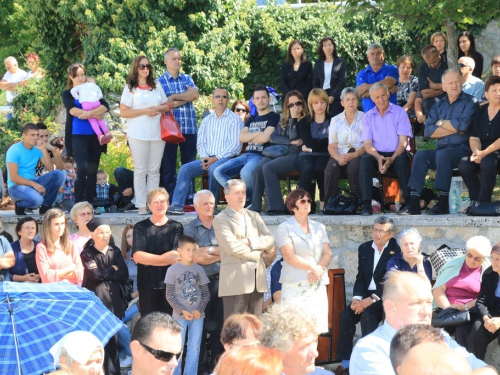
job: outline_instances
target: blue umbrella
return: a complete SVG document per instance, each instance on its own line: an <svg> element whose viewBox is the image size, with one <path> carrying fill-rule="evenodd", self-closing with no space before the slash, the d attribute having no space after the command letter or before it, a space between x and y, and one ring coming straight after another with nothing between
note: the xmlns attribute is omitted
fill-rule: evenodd
<svg viewBox="0 0 500 375"><path fill-rule="evenodd" d="M2 374L37 375L54 369L54 360L49 352L50 348L67 333L77 330L83 330L93 333L105 345L113 335L119 331L123 323L107 309L93 292L66 282L47 284L38 284L7 282L1 282L0 287L0 369Z"/></svg>

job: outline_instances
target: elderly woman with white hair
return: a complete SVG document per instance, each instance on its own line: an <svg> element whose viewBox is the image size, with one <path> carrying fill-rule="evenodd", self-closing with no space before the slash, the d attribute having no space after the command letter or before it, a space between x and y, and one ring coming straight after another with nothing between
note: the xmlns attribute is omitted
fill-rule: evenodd
<svg viewBox="0 0 500 375"><path fill-rule="evenodd" d="M473 236L466 243L466 255L449 260L439 271L436 282L433 287L433 293L435 304L443 309L451 307L462 311L466 311L470 310L476 306L476 302L480 292L483 273L491 264L489 258L491 253L492 247L490 240L483 236ZM475 318L476 317L472 316L470 322L456 327L455 334L456 341L462 346L466 346L467 338Z"/></svg>
<svg viewBox="0 0 500 375"><path fill-rule="evenodd" d="M387 272L397 270L414 272L423 275L424 273L431 282L432 280L432 265L426 258L425 260L421 252L421 248L422 238L418 231L414 228L406 228L401 231L398 241L401 249L401 252L390 259L387 264Z"/></svg>

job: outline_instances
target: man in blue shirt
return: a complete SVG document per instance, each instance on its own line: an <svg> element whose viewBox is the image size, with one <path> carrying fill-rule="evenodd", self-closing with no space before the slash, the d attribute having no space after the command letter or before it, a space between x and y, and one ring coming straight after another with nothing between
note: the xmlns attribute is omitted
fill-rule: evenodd
<svg viewBox="0 0 500 375"><path fill-rule="evenodd" d="M366 112L375 107L374 103L370 97L369 90L372 85L378 82L385 84L389 88L390 94L390 102L397 105L397 86L399 79L399 73L397 67L385 63L385 56L383 48L380 44L374 43L369 46L367 52L367 57L369 64L366 69L359 72L356 79L356 84L359 95L362 99L363 112Z"/></svg>
<svg viewBox="0 0 500 375"><path fill-rule="evenodd" d="M449 203L448 199L453 171L457 167L460 160L464 158L469 158L471 151L469 143L470 131L474 113L478 105L476 99L462 91L461 75L458 71L450 69L443 74L442 81L442 86L446 96L433 106L425 123L424 136L437 139L436 150L421 150L416 153L408 186L410 190L410 200L398 211L398 215L417 215L421 214L420 197L428 169L436 170L436 175L434 183L434 189L439 190L441 194L438 203L426 213L432 215L449 214Z"/></svg>
<svg viewBox="0 0 500 375"><path fill-rule="evenodd" d="M22 129L22 141L11 146L7 152L6 157L8 172L8 188L10 196L15 202L15 211L17 215L25 215L25 208L33 209L40 208L38 212L42 215L51 208L56 198L59 188L66 177L61 170L55 169L47 150L45 142L38 139L39 133L39 129L36 124L28 123ZM40 159L49 172L39 177L35 178L35 169Z"/></svg>
<svg viewBox="0 0 500 375"><path fill-rule="evenodd" d="M179 50L175 48L169 48L164 55L164 61L166 65L166 71L158 79L168 99L168 103L173 110L173 114L179 125L182 133L187 140L179 145L166 143L162 160L163 185L171 197L173 197L177 179L176 175L177 157L178 146L180 146L181 165L183 165L196 160L197 124L196 114L193 101L198 99L199 95L199 90L190 76L180 72L182 61L181 55ZM194 186L190 189L194 194Z"/></svg>

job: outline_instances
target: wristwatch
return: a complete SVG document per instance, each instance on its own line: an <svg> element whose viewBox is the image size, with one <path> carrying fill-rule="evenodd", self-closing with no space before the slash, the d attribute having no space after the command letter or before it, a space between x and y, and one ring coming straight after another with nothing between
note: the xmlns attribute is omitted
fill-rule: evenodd
<svg viewBox="0 0 500 375"><path fill-rule="evenodd" d="M372 296L371 295L371 299L373 303L376 303L378 301Z"/></svg>
<svg viewBox="0 0 500 375"><path fill-rule="evenodd" d="M212 246L209 246L208 249L208 253L211 255L213 255L213 252L214 250Z"/></svg>
<svg viewBox="0 0 500 375"><path fill-rule="evenodd" d="M443 125L443 120L439 120L436 125L439 127Z"/></svg>

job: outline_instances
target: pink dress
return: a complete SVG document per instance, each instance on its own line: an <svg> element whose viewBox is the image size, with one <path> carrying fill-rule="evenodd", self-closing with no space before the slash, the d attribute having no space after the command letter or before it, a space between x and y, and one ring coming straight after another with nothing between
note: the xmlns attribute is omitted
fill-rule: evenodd
<svg viewBox="0 0 500 375"><path fill-rule="evenodd" d="M37 246L35 259L38 268L42 283L51 283L66 280L73 284L82 285L84 269L79 254L75 251L74 246L71 246L71 250L69 254L67 254L59 247L56 248L54 253L49 253L44 244L40 242ZM72 264L76 264L76 268L71 277L65 276L58 277L57 270L59 270L67 267Z"/></svg>
<svg viewBox="0 0 500 375"><path fill-rule="evenodd" d="M472 269L467 267L465 260L458 276L451 279L446 283L446 295L451 305L452 304L464 304L473 300L479 296L481 285L482 266Z"/></svg>

